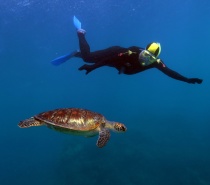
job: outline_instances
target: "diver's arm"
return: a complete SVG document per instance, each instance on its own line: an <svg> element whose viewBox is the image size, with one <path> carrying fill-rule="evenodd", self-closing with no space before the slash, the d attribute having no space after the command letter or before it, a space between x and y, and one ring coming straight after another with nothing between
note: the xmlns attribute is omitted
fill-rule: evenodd
<svg viewBox="0 0 210 185"><path fill-rule="evenodd" d="M198 78L187 78L176 72L172 70L167 67L166 66L163 62L164 61L158 60L160 61L156 63L155 67L157 68L165 74L170 77L177 80L183 81L189 83L195 84L196 83L201 84L203 80Z"/></svg>

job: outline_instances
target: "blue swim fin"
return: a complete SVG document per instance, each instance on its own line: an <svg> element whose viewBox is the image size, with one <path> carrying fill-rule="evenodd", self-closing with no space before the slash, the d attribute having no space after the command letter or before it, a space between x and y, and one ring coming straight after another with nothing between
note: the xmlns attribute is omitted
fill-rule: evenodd
<svg viewBox="0 0 210 185"><path fill-rule="evenodd" d="M52 64L57 66L65 62L71 58L74 57L77 52L78 54L78 51L74 51L69 54L67 54L63 56L61 56L51 61Z"/></svg>
<svg viewBox="0 0 210 185"><path fill-rule="evenodd" d="M81 23L75 16L73 18L73 22L75 27L77 30L81 30Z"/></svg>

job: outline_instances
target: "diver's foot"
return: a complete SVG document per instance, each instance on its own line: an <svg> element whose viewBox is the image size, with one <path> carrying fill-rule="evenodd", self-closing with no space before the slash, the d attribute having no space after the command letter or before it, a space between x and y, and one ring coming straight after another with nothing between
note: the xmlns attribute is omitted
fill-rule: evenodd
<svg viewBox="0 0 210 185"><path fill-rule="evenodd" d="M78 29L77 32L79 34L85 34L87 32L83 29Z"/></svg>

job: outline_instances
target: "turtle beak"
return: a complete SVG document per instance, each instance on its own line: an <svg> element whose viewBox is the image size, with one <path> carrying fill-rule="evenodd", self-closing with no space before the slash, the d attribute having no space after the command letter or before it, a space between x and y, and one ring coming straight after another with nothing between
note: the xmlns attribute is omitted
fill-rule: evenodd
<svg viewBox="0 0 210 185"><path fill-rule="evenodd" d="M124 132L127 131L127 127L123 124L122 123L121 128L120 130Z"/></svg>

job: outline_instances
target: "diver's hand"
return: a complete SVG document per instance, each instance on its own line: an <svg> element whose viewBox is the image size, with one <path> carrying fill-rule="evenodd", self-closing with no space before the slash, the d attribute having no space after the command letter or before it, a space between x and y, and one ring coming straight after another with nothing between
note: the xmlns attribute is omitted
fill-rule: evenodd
<svg viewBox="0 0 210 185"><path fill-rule="evenodd" d="M198 78L189 78L187 82L188 83L195 84L196 83L201 84L203 80Z"/></svg>
<svg viewBox="0 0 210 185"><path fill-rule="evenodd" d="M93 70L92 66L94 65L88 65L86 64L82 66L78 69L81 70L86 70L86 75L92 71Z"/></svg>

